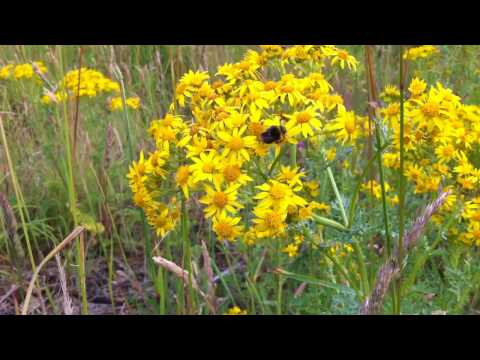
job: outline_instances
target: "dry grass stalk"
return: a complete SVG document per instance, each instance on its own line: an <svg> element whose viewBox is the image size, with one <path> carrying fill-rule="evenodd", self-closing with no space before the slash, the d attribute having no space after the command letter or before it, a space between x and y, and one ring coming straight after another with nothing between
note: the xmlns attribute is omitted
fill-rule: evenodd
<svg viewBox="0 0 480 360"><path fill-rule="evenodd" d="M13 294L19 289L19 286L15 285L12 285L10 289L7 292L7 293L0 298L0 308L2 307L4 302Z"/></svg>
<svg viewBox="0 0 480 360"><path fill-rule="evenodd" d="M371 294L362 305L360 310L360 314L365 315L377 314L381 312L382 308L383 300L387 292L392 279L401 271L401 267L397 260L399 253L399 248L395 249L393 257L388 260L378 271L374 289ZM403 254L407 254L416 244L421 235L433 214L439 209L450 194L450 190L440 194L438 198L426 207L421 216L416 219L412 225L410 231L406 233L404 240L404 249Z"/></svg>
<svg viewBox="0 0 480 360"><path fill-rule="evenodd" d="M27 315L29 308L31 297L36 280L40 271L47 262L54 256L62 250L74 240L84 232L85 228L81 226L78 226L59 244L46 256L38 266L35 271L33 275L28 288L27 291L22 309L22 315Z"/></svg>
<svg viewBox="0 0 480 360"><path fill-rule="evenodd" d="M189 275L189 272L185 270L176 264L160 256L155 256L157 257L153 257L153 261L165 269L171 272L175 275L180 278L186 283L191 285L193 289L197 291L204 299L207 299L207 295L200 289L195 279ZM191 277L191 282L189 281Z"/></svg>
<svg viewBox="0 0 480 360"><path fill-rule="evenodd" d="M59 272L59 276L62 294L63 300L63 306L64 314L67 315L73 315L74 312L71 299L68 291L66 277L65 273L64 268L61 263L60 256L56 253L55 258Z"/></svg>
<svg viewBox="0 0 480 360"><path fill-rule="evenodd" d="M208 279L207 303L212 314L217 314L218 303L215 294L216 285L214 281L214 277L213 270L211 265L211 261L207 247L204 241L202 239L202 252L204 263L204 268L206 272Z"/></svg>

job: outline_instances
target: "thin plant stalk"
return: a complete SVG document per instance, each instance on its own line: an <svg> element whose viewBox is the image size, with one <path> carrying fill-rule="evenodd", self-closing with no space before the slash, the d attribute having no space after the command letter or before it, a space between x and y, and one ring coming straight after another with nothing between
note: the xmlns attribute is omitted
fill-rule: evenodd
<svg viewBox="0 0 480 360"><path fill-rule="evenodd" d="M404 239L405 199L405 188L404 165L404 71L403 50L403 46L400 45L399 50L399 63L400 67L399 76L400 106L400 157L399 180L399 227L398 250L399 248L398 259L399 263L401 264L403 260L403 254L404 250L403 243ZM399 278L396 285L397 289L397 297L395 313L400 315L401 311L401 281Z"/></svg>
<svg viewBox="0 0 480 360"><path fill-rule="evenodd" d="M347 215L344 207L343 202L341 197L336 183L331 169L330 167L327 167L327 173L331 184L333 189L338 203L340 208L342 217L344 224L344 225L347 229L349 227L349 223Z"/></svg>
<svg viewBox="0 0 480 360"><path fill-rule="evenodd" d="M25 238L27 249L28 254L32 269L32 271L36 271L35 261L33 255L30 239L24 212L28 212L26 208L18 181L11 157L4 128L3 121L2 117L0 115L0 129L3 146L6 158L15 194L18 205L19 213L22 225L22 228Z"/></svg>
<svg viewBox="0 0 480 360"><path fill-rule="evenodd" d="M357 239L353 237L353 241L352 243L354 250L357 254L356 259L358 263L360 272L361 282L364 297L366 298L370 292L369 279L364 255L360 245Z"/></svg>
<svg viewBox="0 0 480 360"><path fill-rule="evenodd" d="M67 188L69 196L69 201L70 211L73 218L74 226L78 225L76 206L76 195L73 168L73 161L71 139L70 126L68 116L67 101L62 102L63 114L63 129L65 145L65 153L67 165ZM85 275L84 252L82 248L83 242L78 241L76 245L76 251L78 266L78 284L82 301L82 314L88 314L88 307L86 289L85 285L86 283L84 279ZM57 49L59 53L60 70L63 79L65 73L63 57L63 48L60 44ZM77 94L77 99L79 95Z"/></svg>
<svg viewBox="0 0 480 360"><path fill-rule="evenodd" d="M295 168L297 163L297 145L295 144L291 144L290 147L290 163L292 168Z"/></svg>

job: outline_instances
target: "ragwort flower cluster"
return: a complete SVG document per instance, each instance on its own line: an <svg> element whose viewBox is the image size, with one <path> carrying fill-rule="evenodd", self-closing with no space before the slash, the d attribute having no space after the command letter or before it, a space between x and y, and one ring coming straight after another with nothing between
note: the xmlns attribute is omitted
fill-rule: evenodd
<svg viewBox="0 0 480 360"><path fill-rule="evenodd" d="M453 191L438 215L434 216L434 221L441 225L449 215L459 217L459 225L453 229L451 236L456 236L464 244L480 246L480 200L477 189L480 182L480 163L476 153L480 143L480 107L476 105L467 105L451 90L438 83L434 86L428 87L425 81L415 77L408 86L408 97L405 102L404 113L405 122L404 135L405 161L405 176L412 185L414 194L427 194L435 195L441 187ZM380 111L386 128L392 138L392 145L382 159L386 168L399 169L399 150L400 128L399 124L400 106L398 98L390 97ZM378 187L376 197L379 198Z"/></svg>
<svg viewBox="0 0 480 360"><path fill-rule="evenodd" d="M164 236L173 229L179 218L179 202L194 198L188 203L200 205L205 219L210 221L217 239L231 241L242 240L250 246L260 239L269 238L283 239L285 246L283 252L295 257L304 237L289 235L289 229L310 219L316 211L329 212L329 205L317 202L319 184L307 176L308 171L287 160L288 152L300 142L320 143L326 136L350 146L364 134L365 119L346 109L341 96L334 92L325 75L325 71L356 70L357 60L346 51L333 46L291 46L265 45L258 51L249 50L240 62L221 65L213 79L207 72L191 71L183 75L176 87L174 99L166 116L151 122L149 133L155 141L156 149L145 157L142 151L138 161L133 163L128 176L135 204L144 210L148 220L159 236ZM271 128L283 130L276 141L266 141L261 135Z"/></svg>

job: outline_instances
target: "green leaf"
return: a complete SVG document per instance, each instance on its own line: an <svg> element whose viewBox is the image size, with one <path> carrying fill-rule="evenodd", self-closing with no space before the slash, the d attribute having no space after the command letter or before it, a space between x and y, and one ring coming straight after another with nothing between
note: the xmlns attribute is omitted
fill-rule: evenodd
<svg viewBox="0 0 480 360"><path fill-rule="evenodd" d="M289 272L285 270L280 268L275 268L274 272L289 278L303 282L328 288L334 289L340 291L349 291L351 290L348 286L332 283L317 279L311 276L305 275Z"/></svg>

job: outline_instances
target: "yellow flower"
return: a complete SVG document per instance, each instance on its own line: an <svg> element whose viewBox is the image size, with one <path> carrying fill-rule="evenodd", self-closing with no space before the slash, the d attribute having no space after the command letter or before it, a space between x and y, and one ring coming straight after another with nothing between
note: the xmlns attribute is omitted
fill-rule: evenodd
<svg viewBox="0 0 480 360"><path fill-rule="evenodd" d="M220 214L220 215L213 218L213 224L212 228L216 235L219 240L226 240L232 242L236 240L241 235L243 227L236 225L240 222L241 218L237 217L231 218L224 214Z"/></svg>
<svg viewBox="0 0 480 360"><path fill-rule="evenodd" d="M294 257L298 255L299 246L297 244L291 243L292 244L288 244L284 249L283 247L282 252L287 253L288 255L288 257Z"/></svg>
<svg viewBox="0 0 480 360"><path fill-rule="evenodd" d="M335 132L336 138L344 144L353 145L355 141L359 135L359 117L357 117L353 111L346 111L345 106L339 106L337 116L333 121L329 123L325 126L325 130Z"/></svg>
<svg viewBox="0 0 480 360"><path fill-rule="evenodd" d="M413 98L417 98L423 94L427 86L426 82L416 77L411 81L411 82L408 89L411 94L412 99Z"/></svg>
<svg viewBox="0 0 480 360"><path fill-rule="evenodd" d="M34 74L34 72L33 68L31 64L21 64L16 66L15 67L13 73L15 78L17 79L26 78L32 78Z"/></svg>
<svg viewBox="0 0 480 360"><path fill-rule="evenodd" d="M243 310L237 306L233 306L235 307L230 308L226 314L227 315L247 315L247 314L246 310Z"/></svg>
<svg viewBox="0 0 480 360"><path fill-rule="evenodd" d="M1 69L0 67L0 79L9 79L12 74L12 70L14 66L15 65L10 64L5 66L4 65Z"/></svg>
<svg viewBox="0 0 480 360"><path fill-rule="evenodd" d="M435 149L435 153L441 164L449 161L453 159L457 156L457 151L455 147L451 144L444 144L437 146Z"/></svg>
<svg viewBox="0 0 480 360"><path fill-rule="evenodd" d="M304 183L305 186L308 190L311 196L314 197L318 196L320 194L319 189L320 185L317 181L313 180L311 180Z"/></svg>
<svg viewBox="0 0 480 360"><path fill-rule="evenodd" d="M404 59L409 60L415 60L419 58L426 58L430 56L439 52L439 50L435 47L431 45L424 45L422 46L414 47L407 50L404 54Z"/></svg>
<svg viewBox="0 0 480 360"><path fill-rule="evenodd" d="M133 162L129 169L129 173L127 176L129 180L130 185L134 190L139 184L143 184L143 182L147 179L146 175L147 171L147 163L144 157L144 154L142 150L140 153L140 157L138 161L139 162Z"/></svg>
<svg viewBox="0 0 480 360"><path fill-rule="evenodd" d="M189 198L189 188L193 187L194 185L189 166L180 166L177 171L175 175L175 179L177 186L179 186L182 190L184 194L187 199Z"/></svg>
<svg viewBox="0 0 480 360"><path fill-rule="evenodd" d="M194 164L190 166L193 173L193 179L196 183L205 180L214 183L214 176L221 168L221 159L213 150L208 153L200 153L199 157L193 157L192 160Z"/></svg>
<svg viewBox="0 0 480 360"><path fill-rule="evenodd" d="M260 200L258 207L268 208L272 208L279 211L285 211L290 206L304 206L307 204L306 200L295 194L293 190L287 185L286 185L272 179L269 183L265 183L261 185L256 187L262 191L253 198Z"/></svg>
<svg viewBox="0 0 480 360"><path fill-rule="evenodd" d="M300 133L305 137L314 136L315 134L315 130L321 130L322 125L317 116L317 112L313 107L309 107L303 111L296 112L292 115L285 115L289 120L285 126L290 133L292 137Z"/></svg>
<svg viewBox="0 0 480 360"><path fill-rule="evenodd" d="M346 64L349 69L356 71L358 63L356 59L345 50L336 48L335 46L323 46L322 48L323 52L326 56L331 57L331 64L333 65L338 63L343 70Z"/></svg>
<svg viewBox="0 0 480 360"><path fill-rule="evenodd" d="M199 71L195 72L191 70L190 71L183 75L181 79L180 80L180 84L182 84L188 87L193 87L197 88L201 87L202 83L209 78L208 72L201 72Z"/></svg>
<svg viewBox="0 0 480 360"><path fill-rule="evenodd" d="M170 231L175 227L177 218L176 211L168 208L165 204L159 203L155 203L145 209L146 216L149 224L155 229L157 236L165 237L169 231Z"/></svg>
<svg viewBox="0 0 480 360"><path fill-rule="evenodd" d="M228 184L233 183L237 183L244 186L248 182L253 181L253 179L241 170L241 164L233 161L234 162L227 162L221 165L220 171L215 177L214 182L218 183L222 183L224 182Z"/></svg>
<svg viewBox="0 0 480 360"><path fill-rule="evenodd" d="M110 100L109 105L109 107L108 105L110 111L114 111L123 110L123 102L121 97L115 97ZM138 97L131 97L126 99L126 106L132 108L130 109L137 110L140 106L140 98Z"/></svg>
<svg viewBox="0 0 480 360"><path fill-rule="evenodd" d="M252 220L255 225L255 229L256 233L259 238L268 237L273 237L281 235L284 233L287 225L285 221L287 215L286 211L272 210L265 208L256 207L253 212L256 217Z"/></svg>
<svg viewBox="0 0 480 360"><path fill-rule="evenodd" d="M223 143L224 149L222 155L225 159L235 161L241 162L250 160L250 157L248 149L252 148L255 143L256 138L253 136L242 136L248 127L243 125L240 129L236 128L230 133L224 131L220 131L216 134Z"/></svg>
<svg viewBox="0 0 480 360"><path fill-rule="evenodd" d="M396 86L392 85L386 85L384 90L380 95L381 99L385 101L386 102L397 101L400 97L400 92L398 88Z"/></svg>
<svg viewBox="0 0 480 360"><path fill-rule="evenodd" d="M335 159L336 155L336 148L331 148L327 150L325 155L328 162L329 161L333 161Z"/></svg>
<svg viewBox="0 0 480 360"><path fill-rule="evenodd" d="M296 191L302 190L303 184L301 178L305 176L305 172L300 172L300 168L298 167L293 168L286 166L281 165L280 172L276 179L281 182L283 182L287 184Z"/></svg>
<svg viewBox="0 0 480 360"><path fill-rule="evenodd" d="M187 150L188 148L187 158L195 157L198 156L208 150L208 142L206 138L207 137L200 136L197 134L193 135L195 136L189 138L189 141L192 140L192 145L186 145ZM180 142L183 142L183 138L179 143L178 145L180 146Z"/></svg>
<svg viewBox="0 0 480 360"><path fill-rule="evenodd" d="M205 187L206 195L200 199L200 203L207 205L207 206L204 210L205 215L207 218L211 217L215 215L225 215L228 213L233 214L237 213L238 210L244 207L236 200L237 196L237 189L241 186L238 184L234 184L227 187L226 189L222 190L220 184L215 184L215 189L207 185Z"/></svg>

